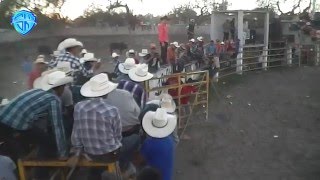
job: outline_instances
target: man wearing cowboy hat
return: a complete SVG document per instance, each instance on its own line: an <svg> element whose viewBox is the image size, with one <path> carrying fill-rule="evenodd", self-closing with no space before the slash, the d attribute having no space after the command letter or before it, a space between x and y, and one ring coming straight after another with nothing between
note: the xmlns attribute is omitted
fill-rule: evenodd
<svg viewBox="0 0 320 180"><path fill-rule="evenodd" d="M139 147L140 140L138 135L132 135L122 139L122 127L118 108L109 104L105 99L109 94L117 88L117 84L110 82L107 74L102 73L93 77L81 87L81 94L89 99L80 102L75 106L73 132L72 131L71 141L74 148L82 149L93 159L99 161L109 161L119 157L120 167L122 170L126 170L129 166L132 153Z"/></svg>
<svg viewBox="0 0 320 180"><path fill-rule="evenodd" d="M117 77L116 81L119 82L122 80L130 80L129 75L128 77L129 70L130 70L136 67L136 64L134 59L132 58L127 58L124 63L119 63L118 67L119 73L120 71L120 75Z"/></svg>
<svg viewBox="0 0 320 180"><path fill-rule="evenodd" d="M134 49L130 49L127 53L127 57L129 58L133 58L135 60L135 64L139 64L139 61L137 57L136 58L136 53Z"/></svg>
<svg viewBox="0 0 320 180"><path fill-rule="evenodd" d="M122 132L122 136L125 137L129 136L133 134L139 134L141 128L141 124L138 118L139 115L141 110L137 103L136 102L132 94L126 90L116 89L109 94L107 100L106 98L106 102L113 106L117 107L121 116Z"/></svg>
<svg viewBox="0 0 320 180"><path fill-rule="evenodd" d="M69 62L71 66L72 71L75 72L80 72L83 76L88 77L92 76L94 71L98 69L100 67L100 63L96 63L91 69L87 70L80 62L81 50L82 52L83 45L80 41L76 41L78 40L71 38L69 38L63 41L63 50L64 48L66 52L58 57L54 63L51 65L54 67L56 67L59 62ZM75 83L76 81L76 77L74 73L73 76L75 79Z"/></svg>
<svg viewBox="0 0 320 180"><path fill-rule="evenodd" d="M168 114L166 110L162 108L158 108L155 112L150 111L145 114L142 121L142 126L144 130L148 135L148 136L143 143L141 150L141 153L145 160L147 165L157 169L162 173L163 180L170 180L173 178L174 158L174 142L170 134L175 130L177 123L177 116Z"/></svg>
<svg viewBox="0 0 320 180"><path fill-rule="evenodd" d="M118 88L118 89L122 89L127 91L131 93L133 96L136 102L141 109L143 108L146 102L146 93L143 86L143 82L148 80L152 78L153 76L153 74L149 73L148 70L148 65L144 64L139 64L135 67L131 69L130 69L128 73L128 78L129 76L130 80L123 80L119 81Z"/></svg>
<svg viewBox="0 0 320 180"><path fill-rule="evenodd" d="M158 52L157 51L156 46L153 42L150 46L150 53L149 53L145 56L144 57L144 61L145 61L144 63L148 64L149 72L154 73L156 73L158 70L160 66L159 64L160 62L160 56Z"/></svg>
<svg viewBox="0 0 320 180"><path fill-rule="evenodd" d="M85 57L83 56L88 53L86 49L82 49L81 54L81 58Z"/></svg>
<svg viewBox="0 0 320 180"><path fill-rule="evenodd" d="M46 70L47 70L48 61L47 63L43 57L39 57L33 62L34 66L32 71L29 75L28 82L28 88L31 89L33 88L33 84L35 80L36 79L41 76L42 73Z"/></svg>
<svg viewBox="0 0 320 180"><path fill-rule="evenodd" d="M162 108L166 110L167 112L168 113L172 115L176 115L175 113L176 109L176 105L171 95L167 94L168 93L164 93L159 96L159 99L152 100L147 102L145 107L141 112L139 116L140 123L141 121L142 123L142 119L146 113L150 111L154 111L155 112L158 108ZM179 142L179 139L177 131L178 131L176 128L172 135L176 146Z"/></svg>
<svg viewBox="0 0 320 180"><path fill-rule="evenodd" d="M84 67L86 70L90 70L94 66L101 61L101 60L95 57L94 53L85 53L83 57L81 59L80 57L80 62ZM76 72L75 75L77 77L75 83L73 84L78 85L82 85L90 79L90 77L85 76L80 72Z"/></svg>
<svg viewBox="0 0 320 180"><path fill-rule="evenodd" d="M161 48L161 54L162 64L166 64L167 62L167 51L169 39L168 25L167 25L169 18L166 16L160 18L160 24L158 26L158 38Z"/></svg>
<svg viewBox="0 0 320 180"><path fill-rule="evenodd" d="M167 54L167 58L168 64L172 66L172 67L173 72L176 68L176 64L177 56L176 49L180 47L178 43L179 42L174 42L169 44L171 45L168 47Z"/></svg>
<svg viewBox="0 0 320 180"><path fill-rule="evenodd" d="M57 71L48 74L41 79L41 89L32 89L21 94L0 110L0 137L11 138L13 134L18 133L20 134L24 143L30 143L39 145L39 152L38 156L41 158L54 156L56 150L59 157L64 159L68 154L67 142L62 114L61 102L59 97L62 95L65 85L72 82L72 77L68 77L64 72ZM47 120L48 130L41 126L42 124L41 119Z"/></svg>

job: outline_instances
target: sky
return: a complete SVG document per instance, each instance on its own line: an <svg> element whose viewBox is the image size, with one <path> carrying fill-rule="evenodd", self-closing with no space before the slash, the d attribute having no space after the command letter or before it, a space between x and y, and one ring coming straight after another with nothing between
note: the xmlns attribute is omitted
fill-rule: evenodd
<svg viewBox="0 0 320 180"><path fill-rule="evenodd" d="M166 14L171 11L174 7L178 7L179 5L188 3L191 0L142 0L142 2L139 0L121 0L126 3L127 3L130 9L132 9L134 14L140 14L144 15L149 13L155 15L162 15ZM85 9L91 4L100 5L104 7L108 5L108 0L67 0L62 8L62 12L63 16L67 16L72 20L82 15ZM240 9L249 10L256 8L256 0L228 0L232 4L228 9L232 10L236 9Z"/></svg>

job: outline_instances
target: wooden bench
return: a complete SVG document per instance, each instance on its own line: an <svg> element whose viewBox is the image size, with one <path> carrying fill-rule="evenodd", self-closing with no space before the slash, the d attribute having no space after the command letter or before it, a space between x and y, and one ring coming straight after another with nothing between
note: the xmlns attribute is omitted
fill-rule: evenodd
<svg viewBox="0 0 320 180"><path fill-rule="evenodd" d="M26 168L29 167L54 167L59 168L70 169L69 164L68 166L68 161L50 160L35 160L23 159L19 159L18 162L18 167L20 180L29 180L27 179ZM108 172L116 174L117 177L121 176L120 170L117 162L105 163L90 161L84 158L80 158L76 165L78 167L105 167ZM65 175L64 177L60 177L63 179L66 179Z"/></svg>

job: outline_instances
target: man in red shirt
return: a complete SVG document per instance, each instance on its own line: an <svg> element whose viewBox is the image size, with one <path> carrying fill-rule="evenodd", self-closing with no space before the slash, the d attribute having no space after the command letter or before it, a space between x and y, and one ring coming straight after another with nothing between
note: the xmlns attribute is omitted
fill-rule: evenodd
<svg viewBox="0 0 320 180"><path fill-rule="evenodd" d="M167 22L169 19L166 15L159 20L161 21L159 25L158 23L158 38L160 43L161 49L161 54L162 64L166 64L167 60L167 51L169 39L168 34L168 27Z"/></svg>
<svg viewBox="0 0 320 180"><path fill-rule="evenodd" d="M28 89L33 89L33 84L35 80L36 79L41 76L42 73L47 70L47 66L48 62L46 62L43 55L39 55L35 61L34 62L34 66L32 71L29 75L28 80Z"/></svg>

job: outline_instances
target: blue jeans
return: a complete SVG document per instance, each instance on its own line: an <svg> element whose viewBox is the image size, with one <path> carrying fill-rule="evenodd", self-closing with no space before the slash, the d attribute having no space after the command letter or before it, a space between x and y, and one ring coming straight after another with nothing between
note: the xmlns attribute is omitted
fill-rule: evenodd
<svg viewBox="0 0 320 180"><path fill-rule="evenodd" d="M125 137L123 137L122 142L122 147L120 148L120 152L119 159L120 167L122 170L127 168L129 164L132 159L134 152L138 151L138 149L141 143L140 140L140 136L136 134L132 134L132 135Z"/></svg>

